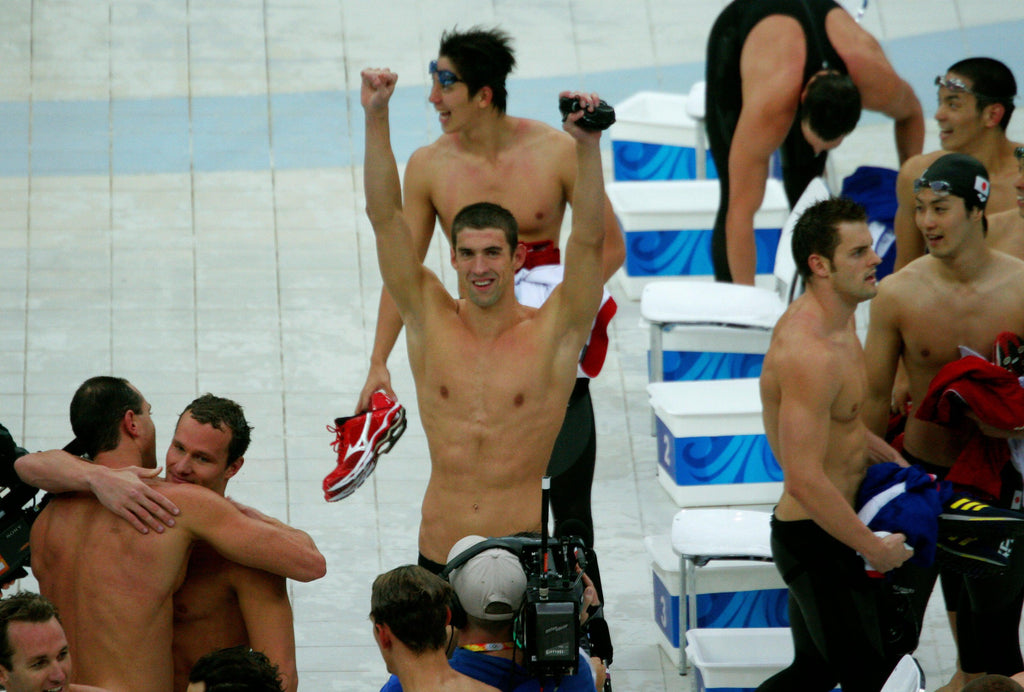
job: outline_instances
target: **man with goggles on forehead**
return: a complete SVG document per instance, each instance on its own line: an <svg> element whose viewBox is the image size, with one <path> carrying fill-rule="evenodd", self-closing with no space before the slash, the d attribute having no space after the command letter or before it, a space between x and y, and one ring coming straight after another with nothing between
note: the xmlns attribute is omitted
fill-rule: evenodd
<svg viewBox="0 0 1024 692"><path fill-rule="evenodd" d="M865 349L869 394L863 420L878 435L886 433L893 382L901 355L913 406L907 418L902 453L904 458L938 477L978 486L977 476L964 477L965 465L954 466L970 439L964 428L952 429L916 417L917 410L942 367L959 359L961 345L984 355L992 353L1000 333L1024 334L1024 262L992 249L986 244L984 215L991 188L985 167L975 158L960 153L947 153L938 158L912 182L915 221L929 252L883 280L873 301ZM942 587L947 609L954 612L961 668L948 689L959 689L971 677L983 673L1014 674L1024 670L1017 633L1024 595L1024 551L1018 547L1012 550L1006 572L998 576L966 577L961 573L942 570ZM894 573L895 583L911 589L913 610L920 626L938 570L909 565ZM1022 475L1009 463L1004 464L995 490L978 496L998 507L1021 510ZM991 438L1015 435L977 422L985 453L982 466L996 463L989 455L1001 442Z"/></svg>
<svg viewBox="0 0 1024 692"><path fill-rule="evenodd" d="M711 29L707 50L706 128L720 183L721 196L712 239L712 256L717 280L754 284L756 257L753 217L763 201L772 153L780 149L783 179L790 204L795 204L809 181L823 173L827 151L836 148L855 127L862 108L883 113L894 120L897 151L900 163L922 151L924 132L922 108L910 85L898 76L877 41L833 0L734 0L727 5Z"/></svg>
<svg viewBox="0 0 1024 692"><path fill-rule="evenodd" d="M448 240L457 211L470 204L489 201L510 210L518 225L519 240L528 248L524 268L517 276L516 291L521 303L540 307L522 294L522 272L543 265L559 265L559 242L564 213L576 187L575 143L568 134L538 121L507 115L506 79L516 64L510 37L502 30L475 27L466 31L452 30L442 34L437 58L428 64L431 81L429 100L437 112L442 134L436 141L415 151L409 159L403 182L403 215L410 228L421 260L425 256L437 222ZM589 499L597 450L588 378L581 374L569 402L564 425L552 452L548 475L552 476L551 501L557 531L568 521L590 547L593 542L593 522ZM369 409L371 394L380 389L395 400L386 363L403 325L392 298L385 289L381 295L375 338L367 378L356 407L358 412ZM625 243L607 196L602 199L602 280L606 282L625 261ZM602 591L595 560L587 572ZM436 562L445 559L445 551L427 556Z"/></svg>
<svg viewBox="0 0 1024 692"><path fill-rule="evenodd" d="M1016 147L1014 151L1018 166L1018 174L1014 182L1015 194L1015 208L988 216L989 231L987 237L987 241L990 247L1024 260L1024 146Z"/></svg>
<svg viewBox="0 0 1024 692"><path fill-rule="evenodd" d="M968 154L979 160L988 172L992 188L985 212L990 215L1015 208L1014 182L1018 174L1014 150L1020 144L1007 139L1006 130L1013 112L1017 86L1013 74L1001 61L980 57L961 60L951 66L944 75L935 77L935 84L938 89L938 105L934 118L938 124L941 150L913 157L901 166L897 182L898 209L893 223L898 251L894 269L898 270L925 253L925 243L914 221L915 202L913 184L924 170L946 152L956 152Z"/></svg>

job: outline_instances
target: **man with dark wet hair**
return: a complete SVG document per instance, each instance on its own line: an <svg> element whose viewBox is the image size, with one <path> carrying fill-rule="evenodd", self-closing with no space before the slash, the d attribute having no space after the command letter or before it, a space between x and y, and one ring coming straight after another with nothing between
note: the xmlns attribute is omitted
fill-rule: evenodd
<svg viewBox="0 0 1024 692"><path fill-rule="evenodd" d="M865 561L880 574L891 571L912 556L903 534L877 535L855 514L854 499L871 463L897 460L899 454L866 428L858 415L866 400L864 354L852 320L857 306L877 294L875 270L881 260L874 251L864 209L850 200L836 198L820 201L803 212L794 230L792 248L795 262L808 290L789 306L775 327L759 381L766 436L783 470L784 488L771 520L771 549L775 564L789 590L789 613L794 650L793 663L761 684L759 692L831 690L838 681L845 691L877 692L900 657L885 646L878 583L865 574Z"/></svg>
<svg viewBox="0 0 1024 692"><path fill-rule="evenodd" d="M862 108L883 113L894 119L897 151L900 163L923 150L924 127L921 106L911 87L896 74L877 41L856 23L846 10L831 0L735 0L728 4L711 29L707 53L706 128L720 183L721 195L711 244L716 280L753 285L756 267L753 217L763 200L772 154L781 149L783 181L790 204L795 204L809 181L823 173L827 151L837 147L856 125Z"/></svg>
<svg viewBox="0 0 1024 692"><path fill-rule="evenodd" d="M990 249L985 240L985 212L991 186L985 167L975 158L963 153L945 153L928 166L913 183L915 221L929 252L884 279L873 302L865 348L869 395L861 417L877 435L887 430L895 372L901 359L908 379L912 407L908 413L902 448L903 458L939 478L970 485L977 477L962 475L970 464L955 465L972 436L963 428L952 428L916 416L933 382L945 365L960 360L962 347L981 354L991 354L1001 333L1024 334L1024 261ZM999 548L1009 561L1004 573L993 576L970 576L942 568L943 596L955 630L962 669L944 690L957 689L971 677L985 673L1014 674L1024 669L1018 634L1024 591L1024 550ZM979 466L994 468L997 480L978 496L1001 508L1021 511L1021 474L1009 463L999 467L992 438L1012 435L977 422L984 439ZM909 565L894 577L899 585L911 588L913 613L921 623L937 570Z"/></svg>
<svg viewBox="0 0 1024 692"><path fill-rule="evenodd" d="M370 618L373 624L374 637L388 670L393 676L382 688L384 692L426 690L440 692L495 692L495 688L451 667L445 649L456 634L448 626L451 622L452 587L440 577L417 565L405 565L377 576L372 585Z"/></svg>
<svg viewBox="0 0 1024 692"><path fill-rule="evenodd" d="M262 652L251 649L247 646L236 646L215 651L199 659L189 674L187 692L237 692L241 690L248 692L283 692L277 668Z"/></svg>
<svg viewBox="0 0 1024 692"><path fill-rule="evenodd" d="M507 115L507 77L516 64L510 36L502 30L476 27L466 30L451 30L442 35L437 59L430 62L431 83L429 100L437 112L443 133L436 141L413 152L406 167L403 188L403 215L411 230L417 254L424 258L437 222L450 239L457 213L471 204L492 203L507 209L516 223L519 242L528 250L516 279L532 268L560 263L560 234L566 206L572 202L577 179L573 138L539 121ZM582 537L589 548L594 542L591 491L596 459L596 430L588 376L598 374L584 365L578 374L546 472L552 477L551 501L556 533L563 530ZM386 363L403 325L391 295L383 289L367 379L357 404L357 411L369 410L371 394L380 389L396 400ZM625 261L625 242L606 195L602 201L601 276L606 282ZM600 592L601 583L595 556L587 570ZM520 300L533 308L537 303ZM610 309L606 302L600 312Z"/></svg>
<svg viewBox="0 0 1024 692"><path fill-rule="evenodd" d="M925 242L914 221L915 203L913 185L925 169L946 153L954 152L968 154L980 161L988 173L992 191L986 206L986 214L991 215L1017 208L1017 195L1014 184L1018 175L1018 163L1014 152L1020 143L1009 140L1005 132L1013 112L1017 86L1013 74L1005 64L992 58L975 57L961 60L950 66L944 75L935 77L935 84L938 89L938 106L934 117L938 124L941 149L914 157L906 161L901 168L897 181L898 208L894 220L897 249L895 269L900 269L925 253ZM897 395L898 405L904 398L902 392Z"/></svg>
<svg viewBox="0 0 1024 692"><path fill-rule="evenodd" d="M164 692L172 686L173 595L183 581L192 544L204 540L230 560L308 582L326 574L326 563L309 535L231 503L211 490L192 484L149 481L182 510L169 529L144 535L124 526L123 522L89 494L68 491L52 499L33 524L31 537L32 569L42 592L60 608L71 647L79 657L75 679L119 692ZM155 467L155 432L150 405L136 388L122 378L102 376L85 381L72 402L72 428L81 447L97 463L111 468ZM59 474L50 487L55 491L82 490L71 484L62 488ZM29 461L52 453L41 453L21 458Z"/></svg>

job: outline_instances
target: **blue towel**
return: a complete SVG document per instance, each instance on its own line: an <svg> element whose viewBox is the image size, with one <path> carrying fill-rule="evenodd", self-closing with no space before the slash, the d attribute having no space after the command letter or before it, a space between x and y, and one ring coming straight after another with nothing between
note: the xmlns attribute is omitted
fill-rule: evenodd
<svg viewBox="0 0 1024 692"><path fill-rule="evenodd" d="M879 280L892 273L896 256L896 250L894 230L894 219L898 206L896 191L897 171L888 168L861 166L843 180L841 195L862 205L867 211L869 225L878 224L885 228L880 232L875 248L883 260L876 270L876 275Z"/></svg>
<svg viewBox="0 0 1024 692"><path fill-rule="evenodd" d="M870 466L858 492L856 504L858 515L871 530L903 533L907 538L906 542L915 550L910 560L916 564L927 567L934 563L938 530L938 517L954 492L951 484L936 481L934 477L918 467L902 467L891 461Z"/></svg>

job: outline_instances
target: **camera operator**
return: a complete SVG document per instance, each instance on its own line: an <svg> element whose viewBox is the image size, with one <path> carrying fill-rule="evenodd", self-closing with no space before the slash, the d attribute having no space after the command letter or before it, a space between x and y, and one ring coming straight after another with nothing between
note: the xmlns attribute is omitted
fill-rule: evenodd
<svg viewBox="0 0 1024 692"><path fill-rule="evenodd" d="M455 595L452 622L458 629L458 645L448 662L452 669L506 692L594 692L596 688L594 669L584 652L579 652L577 673L558 678L534 675L527 669L524 650L515 640L514 627L527 593L528 580L519 557L509 549L497 547L484 550L450 572L448 577ZM449 565L458 556L484 540L482 536L467 536L457 542L448 554ZM597 602L596 590L586 576L583 609ZM393 675L381 692L395 692L403 689ZM600 669L603 686L604 669Z"/></svg>
<svg viewBox="0 0 1024 692"><path fill-rule="evenodd" d="M453 667L503 690L523 691L540 689L546 691L556 689L560 692L590 692L596 689L594 672L586 656L581 651L578 673L558 679L533 677L526 669L523 652L514 641L513 631L514 621L526 595L527 578L519 558L504 548L492 548L482 552L451 572L449 579L465 616L465 623L459 629L459 646L451 660ZM467 536L456 543L448 554L448 562L483 540L481 536ZM592 585L588 587L589 598L596 601L596 594Z"/></svg>

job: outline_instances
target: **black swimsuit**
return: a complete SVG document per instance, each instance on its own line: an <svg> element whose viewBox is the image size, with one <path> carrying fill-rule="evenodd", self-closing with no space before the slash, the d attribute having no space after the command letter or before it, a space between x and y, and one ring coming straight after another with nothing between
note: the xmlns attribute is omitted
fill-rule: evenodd
<svg viewBox="0 0 1024 692"><path fill-rule="evenodd" d="M734 0L725 8L712 27L708 43L706 73L706 125L709 144L719 176L721 195L712 238L712 259L717 280L730 282L725 240L725 221L729 198L729 182L728 161L733 137L742 107L742 86L740 74L740 60L742 49L751 30L763 19L772 15L791 16L801 23L807 41L807 55L804 68L804 85L815 74L824 68L847 74L846 66L829 42L825 30L825 17L831 11L841 7L831 0ZM816 155L804 137L797 118L780 148L784 186L791 207L797 201L810 181L823 173L827 154Z"/></svg>

